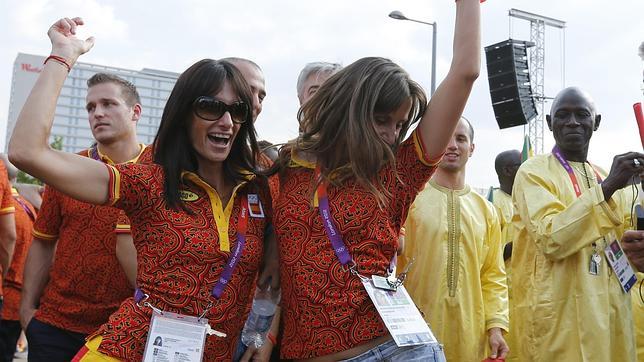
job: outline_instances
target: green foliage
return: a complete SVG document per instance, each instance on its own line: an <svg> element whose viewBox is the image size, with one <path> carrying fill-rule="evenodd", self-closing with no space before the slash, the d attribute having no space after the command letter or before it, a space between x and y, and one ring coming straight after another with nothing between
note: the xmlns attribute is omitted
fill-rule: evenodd
<svg viewBox="0 0 644 362"><path fill-rule="evenodd" d="M20 183L30 184L43 185L41 181L22 171L19 171L17 175L17 182ZM49 145L54 149L58 150L62 150L63 144L63 136L54 136L54 141Z"/></svg>

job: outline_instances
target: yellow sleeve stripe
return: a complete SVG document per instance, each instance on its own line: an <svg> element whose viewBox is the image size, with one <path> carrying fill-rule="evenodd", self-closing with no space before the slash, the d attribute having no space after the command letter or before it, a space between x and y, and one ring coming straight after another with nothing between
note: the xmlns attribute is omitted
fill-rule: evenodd
<svg viewBox="0 0 644 362"><path fill-rule="evenodd" d="M32 231L32 236L33 236L40 239L47 240L56 240L58 237L58 235L52 235L40 232L34 229Z"/></svg>
<svg viewBox="0 0 644 362"><path fill-rule="evenodd" d="M430 167L436 166L441 160L444 154L444 151L441 155L434 159L431 159L427 153L425 145L420 135L417 130L414 130L412 134L413 139L417 155L422 163Z"/></svg>
<svg viewBox="0 0 644 362"><path fill-rule="evenodd" d="M108 169L109 175L108 196L108 200L106 204L111 206L115 204L119 200L120 196L120 172L114 167L108 164L105 165Z"/></svg>
<svg viewBox="0 0 644 362"><path fill-rule="evenodd" d="M8 214L16 212L15 211L15 207L13 206L9 206L11 207L8 207L0 209L0 215Z"/></svg>
<svg viewBox="0 0 644 362"><path fill-rule="evenodd" d="M131 228L129 224L117 224L115 229L115 233L120 234L131 233Z"/></svg>

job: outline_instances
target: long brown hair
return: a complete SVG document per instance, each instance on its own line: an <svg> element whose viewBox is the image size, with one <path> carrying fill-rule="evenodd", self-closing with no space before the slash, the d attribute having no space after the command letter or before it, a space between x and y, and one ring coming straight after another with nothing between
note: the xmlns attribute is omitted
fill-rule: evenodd
<svg viewBox="0 0 644 362"><path fill-rule="evenodd" d="M298 112L298 119L301 125L302 132L300 136L283 147L277 167L283 168L290 163L292 152L298 152L313 155L321 167L322 177L335 185L354 177L362 185L372 192L383 206L384 196L389 196L376 179L379 170L386 164L391 164L395 168L394 152L405 137L410 126L421 118L426 108L427 98L421 87L398 65L387 59L375 57L368 57L359 60L341 70L323 83L317 92ZM409 98L413 102L407 121L403 125L393 147L387 144L376 132L374 114L389 113L395 111Z"/></svg>

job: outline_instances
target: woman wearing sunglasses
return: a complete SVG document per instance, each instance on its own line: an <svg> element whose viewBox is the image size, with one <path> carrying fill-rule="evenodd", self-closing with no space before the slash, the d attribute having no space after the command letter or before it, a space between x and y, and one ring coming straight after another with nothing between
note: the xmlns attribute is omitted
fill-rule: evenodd
<svg viewBox="0 0 644 362"><path fill-rule="evenodd" d="M398 236L410 205L432 174L444 151L461 115L480 67L479 0L457 0L453 58L450 71L427 105L425 93L399 66L383 58L363 58L346 67L327 80L299 112L303 133L282 149L276 167L280 173L280 192L274 204L273 224L279 240L282 293L282 322L281 355L285 359L315 361L377 361L444 361L442 349L437 343L397 348L362 283L374 276L386 276L397 249ZM410 136L406 138L410 124L420 121Z"/></svg>
<svg viewBox="0 0 644 362"><path fill-rule="evenodd" d="M204 361L230 360L250 307L263 251L264 231L271 213L266 180L251 173L255 165L254 156L258 151L250 109L250 90L239 71L228 62L205 60L195 63L180 76L167 102L155 142L154 163L109 166L91 159L53 150L48 145L48 138L54 116L56 101L70 68L78 57L93 47L93 39L82 40L75 37L76 27L83 24L80 18L66 19L55 22L48 32L52 45L52 56L47 59L17 122L9 147L9 157L20 168L76 199L97 204L111 204L124 210L130 218L138 257L137 290L88 341L86 347L76 356L81 360L143 360L144 350L151 356L166 353L179 343L185 344L187 353L203 354ZM186 329L176 330L177 322Z"/></svg>

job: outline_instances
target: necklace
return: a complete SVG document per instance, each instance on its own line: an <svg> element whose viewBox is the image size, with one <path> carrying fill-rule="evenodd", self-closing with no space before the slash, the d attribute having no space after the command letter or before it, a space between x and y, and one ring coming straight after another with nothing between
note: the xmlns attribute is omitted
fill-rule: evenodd
<svg viewBox="0 0 644 362"><path fill-rule="evenodd" d="M581 169L575 165L571 163L570 165L575 169L578 171L588 180L594 181L596 179L593 177L589 176L586 170L585 163L586 162L584 162Z"/></svg>

